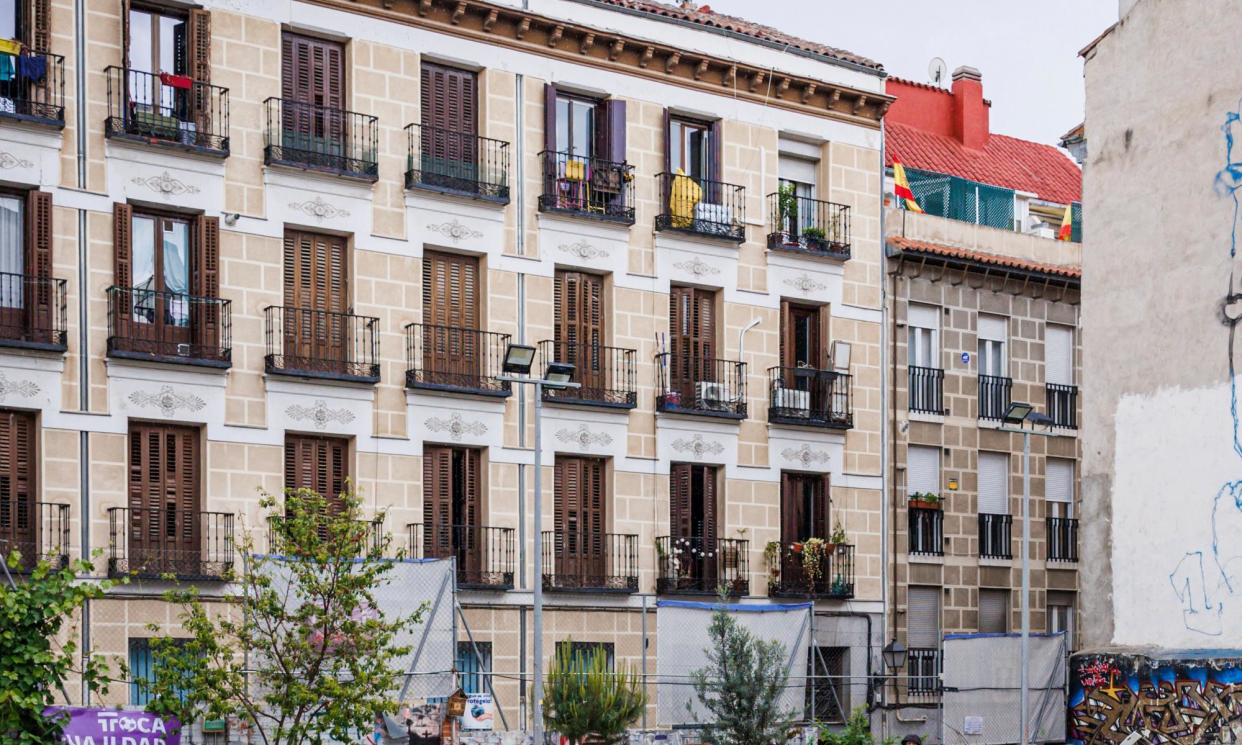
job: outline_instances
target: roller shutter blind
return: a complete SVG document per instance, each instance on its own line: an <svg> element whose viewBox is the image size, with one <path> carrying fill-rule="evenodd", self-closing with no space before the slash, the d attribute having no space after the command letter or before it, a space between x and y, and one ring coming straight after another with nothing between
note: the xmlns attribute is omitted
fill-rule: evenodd
<svg viewBox="0 0 1242 745"><path fill-rule="evenodd" d="M1009 471L1008 456L1004 454L981 452L979 456L979 471L978 475L979 489L979 514L1009 514L1008 479Z"/></svg>
<svg viewBox="0 0 1242 745"><path fill-rule="evenodd" d="M940 494L940 464L939 459L940 451L939 447L910 445L908 449L907 464L907 494L922 493Z"/></svg>
<svg viewBox="0 0 1242 745"><path fill-rule="evenodd" d="M1070 328L1062 326L1047 325L1045 335L1045 350L1046 382L1051 384L1068 385L1073 385L1072 361L1073 357L1073 333Z"/></svg>
<svg viewBox="0 0 1242 745"><path fill-rule="evenodd" d="M934 587L910 586L908 590L907 633L907 648L940 648L940 588Z"/></svg>
<svg viewBox="0 0 1242 745"><path fill-rule="evenodd" d="M1073 484L1074 464L1072 460L1056 458L1048 458L1047 463L1045 493L1047 501L1064 502L1072 502L1073 496Z"/></svg>
<svg viewBox="0 0 1242 745"><path fill-rule="evenodd" d="M979 633L1006 633L1008 629L1009 601L1009 591L1000 589L980 589L979 594L978 629Z"/></svg>

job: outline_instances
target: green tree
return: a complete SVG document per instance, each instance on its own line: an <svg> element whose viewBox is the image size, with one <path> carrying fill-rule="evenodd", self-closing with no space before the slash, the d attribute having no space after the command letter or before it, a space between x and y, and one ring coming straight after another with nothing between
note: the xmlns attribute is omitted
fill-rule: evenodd
<svg viewBox="0 0 1242 745"><path fill-rule="evenodd" d="M64 725L63 717L45 717L43 713L47 706L69 703L65 685L70 674L79 673L90 690L106 694L108 687L108 668L102 657L92 656L79 668L79 651L73 628L65 625L88 599L100 598L112 582L80 582L76 577L90 574L94 569L89 561L74 561L60 568L40 560L29 576L11 584L6 579L0 579L0 742L15 745L42 745L60 740ZM13 552L7 558L8 567L15 570L22 565L20 554Z"/></svg>
<svg viewBox="0 0 1242 745"><path fill-rule="evenodd" d="M182 722L235 717L245 724L256 741L269 745L315 745L326 740L353 741L374 716L390 708L401 679L395 660L411 650L396 643L398 635L423 621L426 605L407 618L387 619L378 607L372 591L388 581L390 535L373 542L370 524L362 519L357 497L343 493L339 510L330 509L324 497L308 489L287 492L282 506L269 494L260 501L269 514L270 554L257 553L252 535L244 537L239 545L244 571L234 578L225 609L209 609L193 588L172 590L166 597L181 607L181 624L189 638L158 637L152 641L154 680L150 682L152 713L177 716Z"/></svg>
<svg viewBox="0 0 1242 745"><path fill-rule="evenodd" d="M816 745L874 745L875 741L872 736L870 723L864 707L859 707L853 710L844 727L836 732L825 725L821 725L817 734ZM883 740L883 745L892 745L897 742L896 738L890 737Z"/></svg>
<svg viewBox="0 0 1242 745"><path fill-rule="evenodd" d="M691 681L700 706L708 713L707 721L700 721L695 706L687 705L691 715L703 728L704 738L718 745L770 745L787 741L795 715L779 704L788 678L785 648L779 642L759 640L725 610L723 601L713 614L708 631L710 646L704 650L707 666L691 673Z"/></svg>
<svg viewBox="0 0 1242 745"><path fill-rule="evenodd" d="M610 670L606 651L598 647L586 653L572 653L572 643L566 645L565 653L558 655L545 683L543 716L545 728L566 737L570 743L590 742L594 745L614 745L624 740L628 729L640 716L648 701L639 676L628 666L618 671Z"/></svg>

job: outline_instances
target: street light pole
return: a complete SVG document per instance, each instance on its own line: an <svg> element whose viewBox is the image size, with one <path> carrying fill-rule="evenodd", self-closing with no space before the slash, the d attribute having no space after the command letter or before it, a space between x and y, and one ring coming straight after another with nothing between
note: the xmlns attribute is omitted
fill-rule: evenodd
<svg viewBox="0 0 1242 745"><path fill-rule="evenodd" d="M1030 654L1029 650L1030 634L1030 518L1030 430L1023 432L1023 483L1021 552L1022 556L1021 579L1021 628L1020 651L1020 704L1022 745L1030 744L1029 719L1029 670Z"/></svg>

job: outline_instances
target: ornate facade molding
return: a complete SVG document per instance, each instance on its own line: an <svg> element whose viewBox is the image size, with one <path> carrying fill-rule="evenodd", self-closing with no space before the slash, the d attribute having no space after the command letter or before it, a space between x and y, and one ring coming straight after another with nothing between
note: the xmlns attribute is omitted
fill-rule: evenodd
<svg viewBox="0 0 1242 745"><path fill-rule="evenodd" d="M35 382L28 380L11 380L0 371L0 397L19 396L25 398L32 398L40 392L40 386Z"/></svg>
<svg viewBox="0 0 1242 745"><path fill-rule="evenodd" d="M169 385L164 385L155 393L140 391L134 391L128 397L129 401L138 407L147 408L158 408L163 416L171 418L183 410L194 412L200 411L205 405L205 401L201 398L192 394L180 393L176 391Z"/></svg>
<svg viewBox="0 0 1242 745"><path fill-rule="evenodd" d="M576 257L582 260L589 260L597 258L607 258L611 255L608 251L596 247L584 240L581 239L573 243L561 244L557 246L557 249L562 252Z"/></svg>
<svg viewBox="0 0 1242 745"><path fill-rule="evenodd" d="M696 458L701 458L707 455L717 455L723 452L724 447L720 442L713 440L705 440L701 434L695 434L688 439L680 438L672 442L672 448L677 451L687 453Z"/></svg>
<svg viewBox="0 0 1242 745"><path fill-rule="evenodd" d="M132 179L132 183L145 187L163 197L167 198L189 194L196 194L200 191L198 187L184 182L172 176L166 169L162 174L145 177L137 176Z"/></svg>
<svg viewBox="0 0 1242 745"><path fill-rule="evenodd" d="M584 449L589 449L591 445L607 446L613 442L612 436L604 432L596 433L591 431L586 424L579 424L576 429L560 429L554 434L557 440L567 445L574 445Z"/></svg>
<svg viewBox="0 0 1242 745"><path fill-rule="evenodd" d="M794 462L808 468L818 464L825 464L829 462L830 456L827 451L815 449L804 443L799 448L787 448L781 451L781 456L787 461Z"/></svg>
<svg viewBox="0 0 1242 745"><path fill-rule="evenodd" d="M313 199L300 202L290 202L289 207L321 221L325 219L345 218L350 216L350 212L324 201L320 196L316 195Z"/></svg>
<svg viewBox="0 0 1242 745"><path fill-rule="evenodd" d="M439 224L428 224L427 229L431 231L442 235L452 240L455 244L462 239L476 239L481 238L483 234L481 232L461 223L455 219Z"/></svg>
<svg viewBox="0 0 1242 745"><path fill-rule="evenodd" d="M448 419L444 419L437 417L431 417L425 420L425 425L429 431L437 433L446 433L455 441L459 441L466 434L480 436L487 432L487 426L481 422L475 421L465 421L459 413L452 413Z"/></svg>
<svg viewBox="0 0 1242 745"><path fill-rule="evenodd" d="M809 293L827 289L827 285L817 280L807 273L804 272L796 277L786 278L782 283L805 293Z"/></svg>
<svg viewBox="0 0 1242 745"><path fill-rule="evenodd" d="M708 263L696 256L691 260L673 263L673 267L686 272L696 277L719 274L721 269Z"/></svg>
<svg viewBox="0 0 1242 745"><path fill-rule="evenodd" d="M355 415L346 408L329 408L324 400L315 400L311 406L293 405L286 407L285 414L295 421L309 421L316 429L323 430L330 423L348 424L354 420Z"/></svg>
<svg viewBox="0 0 1242 745"><path fill-rule="evenodd" d="M19 157L11 153L0 151L0 170L19 168L30 168L34 165L32 162Z"/></svg>

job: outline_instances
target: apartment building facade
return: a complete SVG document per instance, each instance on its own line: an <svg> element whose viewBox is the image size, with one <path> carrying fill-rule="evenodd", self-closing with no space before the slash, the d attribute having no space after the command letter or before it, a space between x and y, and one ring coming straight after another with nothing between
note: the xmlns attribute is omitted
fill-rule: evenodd
<svg viewBox="0 0 1242 745"><path fill-rule="evenodd" d="M888 637L902 642L908 650L904 675L890 693L906 725L939 737L944 637L949 634L992 634L1020 632L1023 438L1003 421L1011 402L1026 402L1053 421L1030 441L1031 628L1034 633L1066 631L1071 650L1076 643L1079 439L1081 344L1079 314L1081 251L1080 170L1053 147L991 133L980 74L971 68L958 68L948 89L890 78L886 87L897 99L886 119L886 163L901 162L921 213L891 193L885 216L891 379L890 539L892 564ZM1067 205L1073 214L1070 240L1056 240Z"/></svg>
<svg viewBox="0 0 1242 745"><path fill-rule="evenodd" d="M659 596L711 597L722 584L741 602L812 601L824 672L839 688L813 692L814 717L837 720L870 694L866 676L878 655L883 584L880 121L891 102L877 63L720 15L633 0L229 2L2 0L0 35L14 39L15 74L0 83L1 252L0 418L5 476L0 534L30 557L85 557L102 550L96 573L134 579L91 605L83 620L86 649L145 670L150 622L177 634L176 610L160 599L168 573L218 599L238 542L266 531L258 494L305 486L331 496L352 488L408 557L455 557L460 600L479 654L463 647L457 667L490 679L509 728L529 721L530 593L536 581L546 590L545 651L567 640L606 645L617 661L645 665L646 624ZM543 404L543 533L532 517L533 403L530 392L497 379L509 343L537 346L539 363L571 362L581 388L546 392ZM113 687L105 703L141 707L146 692L139 683ZM828 539L842 532L812 570L800 552L807 539ZM535 551L543 555L543 577L531 575Z"/></svg>

